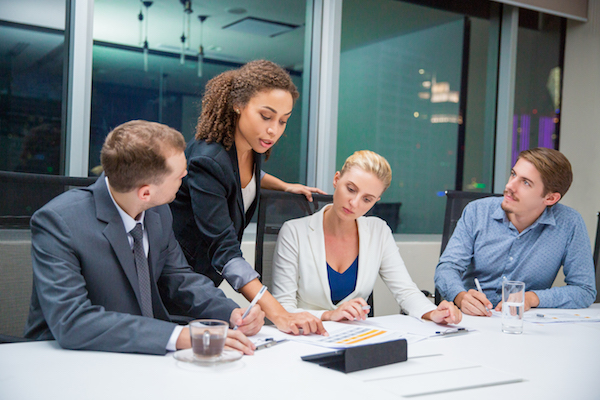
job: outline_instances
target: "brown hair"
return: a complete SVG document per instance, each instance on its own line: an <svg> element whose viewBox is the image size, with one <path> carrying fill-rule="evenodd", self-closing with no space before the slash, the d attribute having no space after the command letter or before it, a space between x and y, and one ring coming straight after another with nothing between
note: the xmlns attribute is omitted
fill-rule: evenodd
<svg viewBox="0 0 600 400"><path fill-rule="evenodd" d="M202 103L202 109L196 129L196 140L202 140L221 143L228 151L234 143L235 128L238 116L234 111L234 107L245 107L251 98L259 92L275 89L285 90L290 93L294 101L299 97L298 91L287 72L275 63L264 60L257 60L248 63L238 69L224 72L210 80L207 84ZM267 158L270 153L271 149L266 152Z"/></svg>
<svg viewBox="0 0 600 400"><path fill-rule="evenodd" d="M517 161L522 158L532 163L541 176L542 182L544 186L544 196L550 193L558 192L563 197L568 190L572 182L573 177L571 165L567 158L559 151L552 149L539 147L533 149L525 150L520 153Z"/></svg>
<svg viewBox="0 0 600 400"><path fill-rule="evenodd" d="M367 150L360 151L357 151L347 158L339 174L342 175L351 168L355 166L366 172L374 174L384 185L384 192L390 186L392 178L392 173L391 168L387 160L382 156L374 152Z"/></svg>
<svg viewBox="0 0 600 400"><path fill-rule="evenodd" d="M107 136L101 151L101 162L104 172L108 178L111 186L115 191L125 193L147 184L161 184L165 176L172 171L165 161L173 152L185 150L185 140L182 134L174 129L162 124L140 120L133 120L120 125L111 131Z"/></svg>

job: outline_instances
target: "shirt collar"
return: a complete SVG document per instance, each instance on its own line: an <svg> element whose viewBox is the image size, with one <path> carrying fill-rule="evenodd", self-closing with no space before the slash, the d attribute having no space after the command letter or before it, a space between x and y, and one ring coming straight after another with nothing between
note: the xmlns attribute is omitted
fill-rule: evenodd
<svg viewBox="0 0 600 400"><path fill-rule="evenodd" d="M118 205L113 196L110 190L109 182L108 177L105 177L105 181L110 197L118 212L123 222L124 227L127 233L134 229L137 223L142 223L142 229L144 229L144 221L145 211L141 212L140 221L138 221L133 218L128 214Z"/></svg>
<svg viewBox="0 0 600 400"><path fill-rule="evenodd" d="M540 216L527 230L534 227L538 224L552 225L552 226L556 225L556 221L554 215L554 207L547 207ZM492 218L498 220L502 220L504 223L509 221L506 213L501 207L502 201L498 202L496 210L492 214Z"/></svg>

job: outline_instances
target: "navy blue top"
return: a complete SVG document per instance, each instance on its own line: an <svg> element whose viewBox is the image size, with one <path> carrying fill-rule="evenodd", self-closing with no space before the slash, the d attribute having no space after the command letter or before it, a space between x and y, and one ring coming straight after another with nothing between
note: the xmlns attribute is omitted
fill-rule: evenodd
<svg viewBox="0 0 600 400"><path fill-rule="evenodd" d="M340 274L329 266L327 262L327 270L332 302L335 304L343 299L353 292L356 286L358 267L358 256L347 270Z"/></svg>

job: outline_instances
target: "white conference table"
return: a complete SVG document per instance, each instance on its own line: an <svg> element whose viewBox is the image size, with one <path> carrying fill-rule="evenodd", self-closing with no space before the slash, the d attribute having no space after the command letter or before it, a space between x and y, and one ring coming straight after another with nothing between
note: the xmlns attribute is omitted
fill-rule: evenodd
<svg viewBox="0 0 600 400"><path fill-rule="evenodd" d="M407 362L346 374L302 361L299 356L330 351L321 347L292 341L259 351L238 361L210 368L178 361L172 355L156 356L63 350L54 341L7 344L0 345L0 399L93 399L167 399L176 397L190 399L227 398L260 399L397 399L406 385L422 382L437 382L450 379L466 382L472 379L475 385L482 374L506 374L519 378L520 382L416 396L421 399L505 399L510 397L528 399L600 399L600 323L572 323L539 325L525 322L525 332L520 335L503 334L500 329L501 319L465 316L461 325L477 330L468 334L428 339L409 344ZM368 319L370 323L395 327L420 323L410 317L398 315ZM582 313L600 316L600 304L596 304ZM420 364L425 361L437 367L437 371L428 370ZM262 331L275 333L273 327L265 327Z"/></svg>

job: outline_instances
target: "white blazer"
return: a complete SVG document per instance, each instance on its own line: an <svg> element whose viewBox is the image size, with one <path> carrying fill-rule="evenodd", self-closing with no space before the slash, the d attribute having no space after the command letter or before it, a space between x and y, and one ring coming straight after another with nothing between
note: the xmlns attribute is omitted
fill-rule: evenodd
<svg viewBox="0 0 600 400"><path fill-rule="evenodd" d="M273 295L288 312L296 312L307 311L320 318L324 311L337 309L332 302L327 270L325 244L323 226L323 213L330 205L313 215L286 222L282 227L278 236L273 262ZM361 217L357 219L359 238L358 272L355 290L341 302L360 297L367 299L373 290L378 272L391 291L401 308L410 315L419 318L424 314L437 308L421 292L411 278L401 257L390 228L382 219L375 217Z"/></svg>

